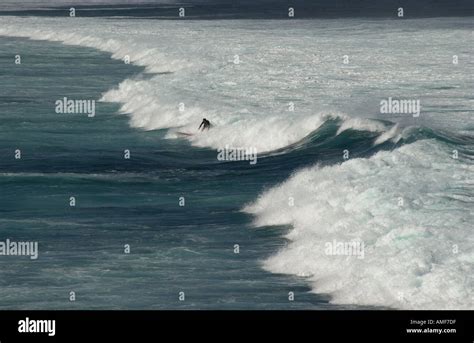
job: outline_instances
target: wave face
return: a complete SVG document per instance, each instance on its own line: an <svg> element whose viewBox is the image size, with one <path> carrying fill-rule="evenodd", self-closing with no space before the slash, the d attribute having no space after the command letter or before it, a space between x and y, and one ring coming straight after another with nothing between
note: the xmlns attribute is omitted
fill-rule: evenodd
<svg viewBox="0 0 474 343"><path fill-rule="evenodd" d="M308 277L314 292L331 294L332 303L420 309L473 309L474 244L472 230L473 215L472 114L472 49L464 43L471 38L470 18L406 20L403 26L393 21L339 20L302 21L214 21L98 20L79 18L9 18L0 18L0 35L28 37L96 48L110 53L119 60L129 57L131 62L146 68L146 74L129 79L102 95L102 101L122 103L121 111L130 117L129 126L143 130L167 129L167 139L182 139L178 132L196 133L187 139L195 146L217 149L225 146L254 147L260 152L279 152L263 156L278 161L272 169L294 168L292 162L300 158L297 165L317 164L298 171L286 181L267 190L243 210L255 216L255 226L289 225L291 229L287 236L291 243L264 262L265 269L275 273L294 274ZM420 99L422 106L421 117L380 114L380 100L388 97ZM364 243L364 257L327 255L326 243L359 240ZM358 151L351 143L365 150L342 163L334 158L343 150ZM211 130L200 134L196 129L204 116L215 125ZM452 150L460 148L452 137L463 136L459 160L451 159ZM337 127L321 141L325 125L337 120ZM434 135L417 135L417 127L430 128ZM451 60L455 51L460 62L454 66ZM344 55L348 56L350 63L343 65ZM387 143L396 150L386 152Z"/></svg>
<svg viewBox="0 0 474 343"><path fill-rule="evenodd" d="M283 183L265 192L244 210L256 216L255 226L289 225L293 228L287 236L291 243L265 262L265 268L272 272L309 276L315 292L331 294L333 303L389 306L397 308L420 309L473 309L474 305L472 296L474 268L474 237L472 233L474 194L474 166L451 158L451 152L433 140L421 140L390 152L382 151L367 159L353 159L341 164L321 168L317 166L301 170ZM326 243L339 242L363 241L365 253L363 257L327 255ZM289 198L294 198L294 205L290 206Z"/></svg>

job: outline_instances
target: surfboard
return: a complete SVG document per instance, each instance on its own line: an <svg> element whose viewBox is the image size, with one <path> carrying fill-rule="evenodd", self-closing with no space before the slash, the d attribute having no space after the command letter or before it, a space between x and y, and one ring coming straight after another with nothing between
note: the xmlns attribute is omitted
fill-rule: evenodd
<svg viewBox="0 0 474 343"><path fill-rule="evenodd" d="M187 136L192 136L195 134L183 132L177 132L178 135Z"/></svg>

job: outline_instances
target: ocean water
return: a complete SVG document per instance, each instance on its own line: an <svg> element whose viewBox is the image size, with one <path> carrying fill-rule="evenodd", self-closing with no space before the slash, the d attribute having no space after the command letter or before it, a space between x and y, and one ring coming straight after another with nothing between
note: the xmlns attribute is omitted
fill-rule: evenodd
<svg viewBox="0 0 474 343"><path fill-rule="evenodd" d="M263 20L162 21L141 19L0 17L1 71L0 134L0 230L2 239L39 241L39 260L8 256L0 258L0 308L26 309L350 309L355 308L474 309L474 270L473 203L474 199L473 68L470 18L395 20L342 19L326 20ZM380 100L390 97L421 100L421 116L380 114ZM64 98L97 100L97 116L54 113L54 101ZM365 257L327 255L324 248L327 242L357 240L365 242ZM258 149L258 162L217 160L217 150L226 146ZM204 116L215 125L208 132L197 133L197 127ZM13 64L16 54L22 55L22 65ZM16 148L23 152L20 160L13 159ZM69 197L76 196L76 207L69 207ZM69 302L70 291L76 292L76 302ZM131 254L123 254L124 244L131 246ZM183 138L178 132L189 132L195 135ZM185 301L178 301L179 292L185 292ZM287 293L294 292L295 300L289 302ZM179 206L179 197L184 197L186 206ZM132 158L122 157L127 148ZM233 253L237 243L241 252ZM350 158L342 158L346 149Z"/></svg>

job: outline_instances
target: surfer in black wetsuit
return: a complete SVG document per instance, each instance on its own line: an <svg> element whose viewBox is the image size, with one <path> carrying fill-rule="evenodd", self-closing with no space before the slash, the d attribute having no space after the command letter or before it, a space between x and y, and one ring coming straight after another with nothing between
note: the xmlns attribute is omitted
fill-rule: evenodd
<svg viewBox="0 0 474 343"><path fill-rule="evenodd" d="M198 129L201 129L202 126L202 129L201 131L207 130L205 129L209 130L211 126L211 123L205 118L204 117Z"/></svg>

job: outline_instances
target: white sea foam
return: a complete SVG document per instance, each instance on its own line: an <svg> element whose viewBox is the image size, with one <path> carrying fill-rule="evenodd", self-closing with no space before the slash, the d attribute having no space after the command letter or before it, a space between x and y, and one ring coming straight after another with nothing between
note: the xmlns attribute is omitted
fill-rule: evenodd
<svg viewBox="0 0 474 343"><path fill-rule="evenodd" d="M225 122L222 118L217 127L213 128L212 134L207 131L195 135L190 137L190 141L197 146L219 148L224 146L223 143L233 146L255 147L259 153L271 151L288 146L297 142L304 137L319 128L330 115L328 114L321 114L308 117L304 117L289 121L284 118L280 118L276 117L270 118L265 122L252 117L246 118L241 118L233 122ZM190 127L186 130L195 130L195 127ZM173 133L168 136L172 137Z"/></svg>
<svg viewBox="0 0 474 343"><path fill-rule="evenodd" d="M245 110L228 112L220 112L216 110L204 110L196 104L187 108L186 103L183 111L179 111L179 98L170 106L169 99L176 96L165 91L165 94L158 94L153 88L154 82L144 81L126 80L119 85L118 89L111 90L104 95L102 101L122 102L121 112L130 113L132 126L149 130L172 128L165 137L172 138L183 137L177 132L193 133L188 139L196 146L218 149L226 145L235 146L255 147L259 152L266 152L282 148L297 142L320 127L329 118L341 118L342 114L335 112L316 113L311 115L293 114L291 118L279 115L256 115ZM212 118L213 126L212 130L201 132L197 129L203 117Z"/></svg>
<svg viewBox="0 0 474 343"><path fill-rule="evenodd" d="M244 210L255 215L255 226L291 225L292 229L286 237L292 242L276 254L265 261L264 267L271 272L308 276L314 292L331 294L333 303L348 304L376 305L410 309L474 309L474 239L473 230L474 214L472 210L474 205L474 165L451 159L451 151L432 141L422 140L390 152L380 152L368 159L353 159L338 165L303 169L281 184L265 192ZM348 242L360 239L365 245L365 255L363 259L352 256L335 256L325 254L325 244L334 240Z"/></svg>
<svg viewBox="0 0 474 343"><path fill-rule="evenodd" d="M399 124L395 124L387 131L383 133L375 140L374 145L378 145L383 143L389 140L393 141L395 143L399 141L402 137L402 133L400 131Z"/></svg>
<svg viewBox="0 0 474 343"><path fill-rule="evenodd" d="M281 148L298 142L320 125L323 119L334 115L345 118L339 133L349 128L381 132L378 144L386 138L396 140L397 136L384 135L383 124L354 117L377 117L380 98L399 96L397 92L410 82L421 87L417 90L411 87L410 96L421 99L425 111L420 118L426 124L440 123L444 126L462 127L468 122L470 105L458 102L464 94L469 95L469 87L458 87L470 83L467 53L460 52L459 59L467 62L454 67L446 62L446 56L456 49L456 39L451 39L452 32L425 29L431 22L427 20L413 21L402 27L389 21L384 22L383 30L372 28L379 23L359 22L357 33L347 40L347 32L355 24L349 21L266 21L262 22L236 21L179 21L98 19L94 18L38 18L0 17L0 35L28 37L90 47L111 53L114 58L121 60L128 56L131 62L144 67L150 72L159 74L146 79L124 81L119 87L104 94L103 100L123 103L122 111L131 116L130 125L147 130L174 129L166 137L177 138L175 127L195 132L202 118L206 116L215 126L208 132L187 138L195 145L215 148L226 145L254 146L261 151ZM423 87L441 82L446 88L442 106L448 111L451 103L456 110L449 118L425 112L436 105L440 98L437 93ZM425 48L430 48L432 62L438 68L408 63L406 51L410 51L410 62L425 58ZM339 46L344 46L344 51L355 51L349 66L343 66ZM461 41L468 39L470 31L460 28L456 33ZM407 119L385 115L384 120L395 121ZM449 43L433 49L441 39ZM186 106L184 111L177 110L181 102ZM394 50L392 46L405 46L403 50ZM367 92L374 90L368 102ZM294 104L294 111L289 111L290 103ZM237 55L239 63L234 63Z"/></svg>
<svg viewBox="0 0 474 343"><path fill-rule="evenodd" d="M337 131L337 135L338 135L345 131L350 129L353 130L363 131L376 132L382 132L386 131L386 126L381 122L364 118L347 118L341 125Z"/></svg>

